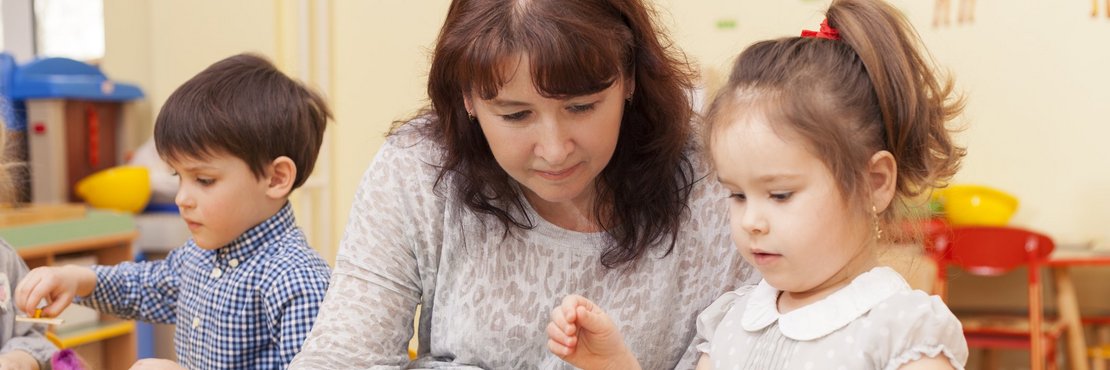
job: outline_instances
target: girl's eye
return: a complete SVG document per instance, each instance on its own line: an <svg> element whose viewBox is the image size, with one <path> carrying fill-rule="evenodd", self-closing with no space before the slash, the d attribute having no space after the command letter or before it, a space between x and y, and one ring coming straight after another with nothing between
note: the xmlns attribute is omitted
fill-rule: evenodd
<svg viewBox="0 0 1110 370"><path fill-rule="evenodd" d="M729 195L729 198L734 199L738 201L745 201L747 196L743 193L733 193Z"/></svg>
<svg viewBox="0 0 1110 370"><path fill-rule="evenodd" d="M171 176L175 177L179 176L179 173L176 171L172 171Z"/></svg>
<svg viewBox="0 0 1110 370"><path fill-rule="evenodd" d="M215 181L214 179L206 178L199 178L199 176L196 180L200 185L207 186L212 185Z"/></svg>
<svg viewBox="0 0 1110 370"><path fill-rule="evenodd" d="M590 111L594 109L597 103L591 103L589 104L582 104L572 105L566 108L572 113L582 113Z"/></svg>
<svg viewBox="0 0 1110 370"><path fill-rule="evenodd" d="M520 121L526 118L532 112L528 111L522 111L518 112L504 115L501 115L502 119L509 121Z"/></svg>
<svg viewBox="0 0 1110 370"><path fill-rule="evenodd" d="M793 194L793 192L783 192L779 193L771 193L770 198L777 201L785 201L790 199Z"/></svg>

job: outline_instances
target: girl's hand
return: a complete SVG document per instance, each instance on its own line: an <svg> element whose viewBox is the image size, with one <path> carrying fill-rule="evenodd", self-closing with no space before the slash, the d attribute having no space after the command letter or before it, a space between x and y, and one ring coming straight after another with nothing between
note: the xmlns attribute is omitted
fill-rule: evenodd
<svg viewBox="0 0 1110 370"><path fill-rule="evenodd" d="M595 304L586 298L576 295L571 295L564 298L562 304L551 312L551 321L547 328L549 350L567 362L579 368L588 370L597 369L639 369L639 365L633 354L626 346L618 329L609 317Z"/></svg>
<svg viewBox="0 0 1110 370"><path fill-rule="evenodd" d="M186 370L185 368L172 361L164 359L142 359L133 364L130 370Z"/></svg>

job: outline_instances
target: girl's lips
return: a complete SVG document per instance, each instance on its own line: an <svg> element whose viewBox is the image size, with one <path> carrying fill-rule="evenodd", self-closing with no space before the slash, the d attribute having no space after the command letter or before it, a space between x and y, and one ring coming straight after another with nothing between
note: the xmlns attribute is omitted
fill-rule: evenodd
<svg viewBox="0 0 1110 370"><path fill-rule="evenodd" d="M573 166L559 171L548 172L550 171L536 171L538 175L548 180L554 181L564 179L573 175L580 166L580 163Z"/></svg>
<svg viewBox="0 0 1110 370"><path fill-rule="evenodd" d="M778 254L759 252L753 252L753 257L755 264L760 265L765 265L773 263L779 260L782 256Z"/></svg>

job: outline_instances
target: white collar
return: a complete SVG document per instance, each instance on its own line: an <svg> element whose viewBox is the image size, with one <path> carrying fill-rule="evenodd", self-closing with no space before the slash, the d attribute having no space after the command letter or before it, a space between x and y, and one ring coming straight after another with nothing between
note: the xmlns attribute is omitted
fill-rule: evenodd
<svg viewBox="0 0 1110 370"><path fill-rule="evenodd" d="M792 311L784 315L780 315L777 308L777 301L780 291L762 280L750 294L741 322L743 328L749 332L762 330L776 321L783 335L794 340L807 341L822 337L842 328L869 311L881 302L898 292L911 290L909 286L899 273L888 267L877 267L858 276L847 285L818 301Z"/></svg>

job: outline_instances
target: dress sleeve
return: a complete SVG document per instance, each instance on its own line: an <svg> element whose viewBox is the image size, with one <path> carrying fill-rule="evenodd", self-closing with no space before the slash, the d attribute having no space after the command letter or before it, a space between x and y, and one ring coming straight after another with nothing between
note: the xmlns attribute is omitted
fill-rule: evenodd
<svg viewBox="0 0 1110 370"><path fill-rule="evenodd" d="M710 343L718 327L725 316L733 307L740 298L747 295L752 290L753 286L744 286L734 291L726 293L717 299L698 315L697 320L697 333L692 344L699 355L702 353L709 354L711 346Z"/></svg>
<svg viewBox="0 0 1110 370"><path fill-rule="evenodd" d="M409 362L407 347L413 332L415 310L423 295L420 276L421 267L417 259L420 249L416 234L436 212L428 210L430 202L434 202L431 187L422 174L428 152L420 150L420 144L406 145L395 135L389 137L363 176L350 211L349 221L341 242L330 285L313 328L301 351L291 364L290 369L333 369L396 368Z"/></svg>
<svg viewBox="0 0 1110 370"><path fill-rule="evenodd" d="M929 296L920 290L905 293L909 296L900 302L883 307L887 311L884 315L888 317L883 326L889 329L890 340L882 342L890 346L889 359L885 368L889 370L895 370L908 363L930 357L945 357L955 369L963 369L967 362L968 350L961 324L955 316L937 296ZM880 326L880 335L884 334L884 328Z"/></svg>

